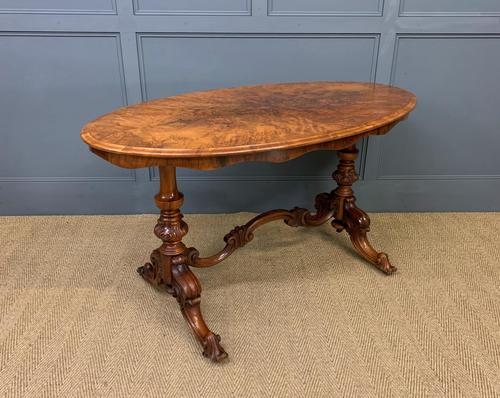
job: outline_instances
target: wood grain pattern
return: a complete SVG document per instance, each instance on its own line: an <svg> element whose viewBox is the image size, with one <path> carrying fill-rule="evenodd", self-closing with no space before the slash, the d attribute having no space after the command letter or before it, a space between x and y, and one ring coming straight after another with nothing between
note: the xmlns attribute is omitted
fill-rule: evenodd
<svg viewBox="0 0 500 398"><path fill-rule="evenodd" d="M180 210L184 199L183 195L177 188L175 167L160 167L160 191L155 198L155 202L161 210L160 216L154 230L156 236L162 240L162 245L153 251L150 258L151 262L137 269L138 273L146 280L153 285L164 285L169 293L176 297L184 317L203 348L203 355L214 361L220 361L226 358L227 354L220 344L220 337L212 332L206 324L201 312L201 284L196 276L190 269L185 259L185 254L189 251L181 240L188 233L188 226L183 220L183 216Z"/></svg>
<svg viewBox="0 0 500 398"><path fill-rule="evenodd" d="M346 148L354 144L361 138L371 135L381 135L386 133L400 120L367 132L329 142L309 145L301 147L235 155L204 157L146 157L138 155L133 155L121 154L90 148L92 152L109 162L117 166L131 169L145 167L164 166L183 167L195 169L209 170L232 165L243 162L260 161L274 163L281 163L301 156L309 152L320 150L338 150Z"/></svg>
<svg viewBox="0 0 500 398"><path fill-rule="evenodd" d="M354 163L359 153L354 143L362 137L372 134L385 134L414 108L416 101L414 95L398 88L368 83L333 83L323 82L267 85L201 92L163 99L118 110L89 123L82 132L82 137L94 153L117 165L130 168L160 166L160 191L154 199L161 213L153 232L163 242L150 256L151 261L138 269L139 274L147 281L155 285L162 285L178 300L183 315L203 348L203 354L214 361L224 360L228 355L220 343L220 336L211 331L205 322L201 310L201 283L189 267L209 267L219 263L252 240L256 229L270 221L283 220L288 226L318 226L330 220L333 227L339 232L345 229L358 253L386 274L396 272L385 253L376 251L367 239L370 223L368 215L357 206L352 186L358 179ZM338 187L330 192L317 195L314 212L301 208L272 210L257 216L244 225L236 227L223 238L226 244L219 252L207 257L201 257L197 248L184 246L183 238L188 232L188 226L183 220L181 208L185 196L177 189L176 170L178 166L208 169L251 160L281 162L318 149L336 149L340 162L332 176Z"/></svg>
<svg viewBox="0 0 500 398"><path fill-rule="evenodd" d="M369 216L355 204L356 200L351 186L359 179L355 169L355 162L359 152L354 145L348 148L338 151L339 163L337 169L331 177L337 182L337 188L329 193L322 193L317 195L315 201L315 212L302 208L296 207L290 210L280 209L268 211L260 214L241 226L237 226L223 237L226 244L222 250L208 257L201 257L197 249L192 247L184 251L184 258L181 262L194 267L202 268L214 266L227 258L237 250L253 240L255 230L261 226L273 221L282 220L291 227L305 226L310 227L321 225L330 220L332 225L337 232L347 231L355 248L359 254L386 274L394 273L396 269L389 261L387 254L375 250L368 240L367 234L369 230L370 222Z"/></svg>
<svg viewBox="0 0 500 398"><path fill-rule="evenodd" d="M228 355L220 343L220 337L211 331L205 322L201 312L201 284L189 267L205 268L213 266L225 260L237 250L253 240L256 229L272 221L282 220L291 227L305 226L309 227L318 226L329 220L337 232L347 231L356 250L360 255L386 274L394 273L396 269L390 262L386 253L376 251L370 243L367 236L370 225L370 219L364 211L356 206L352 185L358 178L355 168L355 163L358 153L357 146L353 145L337 152L339 163L337 169L331 177L337 182L337 188L328 193L322 193L316 196L314 213L307 209L296 207L290 210L281 209L273 210L260 214L241 226L237 226L224 236L225 246L219 251L207 257L201 257L199 251L194 247L186 247L182 240L189 230L180 210L183 202L183 194L177 190L175 167L171 166L160 166L160 191L155 197L157 206L161 209L160 217L154 229L155 235L163 241L162 245L151 253L151 261L137 270L144 279L152 284L165 286L168 292L177 298L184 316L203 348L203 354L214 361L221 361Z"/></svg>
<svg viewBox="0 0 500 398"><path fill-rule="evenodd" d="M374 134L382 134L408 114L416 104L415 96L405 90L380 84L341 82L313 82L309 83L288 83L241 87L193 93L160 99L120 109L99 118L83 127L81 137L96 154L121 167L141 167L167 165L207 169L253 160L276 162L285 161L309 151L319 149L340 149L348 146L363 136Z"/></svg>

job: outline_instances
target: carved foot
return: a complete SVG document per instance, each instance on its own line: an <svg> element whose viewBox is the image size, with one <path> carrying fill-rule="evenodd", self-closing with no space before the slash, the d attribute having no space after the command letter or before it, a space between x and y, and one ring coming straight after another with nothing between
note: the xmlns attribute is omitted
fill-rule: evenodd
<svg viewBox="0 0 500 398"><path fill-rule="evenodd" d="M202 344L203 346L203 355L208 358L215 362L219 362L227 358L229 354L227 354L219 343L221 339L220 335L217 335L213 333L210 333Z"/></svg>
<svg viewBox="0 0 500 398"><path fill-rule="evenodd" d="M387 274L392 274L398 269L391 265L387 254L382 252L378 252L373 248L368 239L367 234L370 229L370 219L366 212L354 205L354 198L346 200L346 207L343 214L344 218L343 222L335 219L332 223L333 227L339 232L345 229L348 233L355 249L360 255L378 268L378 269Z"/></svg>
<svg viewBox="0 0 500 398"><path fill-rule="evenodd" d="M227 357L227 354L219 343L220 337L209 330L202 316L200 308L201 296L201 285L199 281L189 268L190 259L195 258L198 252L194 249L187 249L181 239L188 233L188 225L184 222L180 208L183 202L183 194L177 190L175 167L163 166L160 169L160 191L155 197L156 204L160 209L160 216L154 230L156 236L162 241L162 245L151 253L151 262L137 269L138 273L147 281L155 285L164 285L169 293L176 297L180 305L183 315L197 338L203 346L203 355L214 361L220 361Z"/></svg>
<svg viewBox="0 0 500 398"><path fill-rule="evenodd" d="M151 263L147 263L143 266L137 268L137 271L142 278L153 285L156 286L163 284L163 279L161 275L161 255L157 249L152 252L150 259Z"/></svg>
<svg viewBox="0 0 500 398"><path fill-rule="evenodd" d="M185 258L181 256L173 260L172 273L172 282L173 296L177 298L184 316L195 335L203 347L203 355L215 362L223 361L228 355L220 344L220 337L212 332L206 324L201 313L200 305L201 301L201 285L197 277L192 272L187 265L180 263L175 265L175 263Z"/></svg>

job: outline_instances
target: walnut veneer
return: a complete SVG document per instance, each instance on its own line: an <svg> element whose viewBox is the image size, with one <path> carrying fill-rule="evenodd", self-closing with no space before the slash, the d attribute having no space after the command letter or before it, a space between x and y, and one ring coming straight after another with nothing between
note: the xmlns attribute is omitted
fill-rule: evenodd
<svg viewBox="0 0 500 398"><path fill-rule="evenodd" d="M309 82L260 85L199 92L160 99L116 110L89 123L83 128L81 136L93 152L115 165L130 168L158 166L160 170L160 192L154 197L161 214L153 231L163 244L152 252L150 262L138 269L143 278L152 284L164 286L178 300L183 314L203 348L203 354L216 362L228 357L220 342L220 338L208 328L201 313L201 284L189 267L210 267L222 261L253 239L255 230L261 225L276 220L283 220L288 226L317 226L329 221L337 232L346 230L355 248L360 255L386 274L393 273L397 269L390 263L387 255L374 249L366 238L371 224L368 215L356 205L352 185L358 178L354 165L358 154L355 143L365 136L385 134L415 107L416 97L403 89L378 84L347 82ZM225 246L217 253L203 258L195 248L187 248L181 240L189 232L180 210L184 198L177 188L176 167L211 169L248 161L282 162L319 149L337 150L339 164L332 176L338 186L330 192L317 195L314 212L303 208L271 210L255 217L244 225L235 227L224 238Z"/></svg>

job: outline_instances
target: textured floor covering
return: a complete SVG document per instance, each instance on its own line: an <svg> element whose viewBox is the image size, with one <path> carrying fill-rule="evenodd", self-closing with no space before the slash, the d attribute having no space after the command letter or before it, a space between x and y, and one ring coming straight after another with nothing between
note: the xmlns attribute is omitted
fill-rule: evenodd
<svg viewBox="0 0 500 398"><path fill-rule="evenodd" d="M371 242L387 251L400 272L387 278L355 255L345 234L337 234L327 225L314 229L292 229L279 222L262 227L250 244L213 269L195 270L204 285L202 308L209 326L222 336L222 342L231 357L227 363L215 365L202 357L200 348L184 322L174 298L147 285L135 272L158 243L151 230L157 216L35 217L0 217L0 397L414 397L500 397L500 214L376 214L372 216ZM249 214L229 215L187 215L190 231L186 240L207 255L221 247L223 234L249 219Z"/></svg>

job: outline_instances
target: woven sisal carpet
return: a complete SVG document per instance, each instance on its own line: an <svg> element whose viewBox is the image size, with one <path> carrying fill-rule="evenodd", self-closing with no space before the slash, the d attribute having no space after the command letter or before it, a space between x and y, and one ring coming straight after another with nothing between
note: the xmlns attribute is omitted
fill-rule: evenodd
<svg viewBox="0 0 500 398"><path fill-rule="evenodd" d="M371 238L375 246L388 252L399 273L387 278L354 254L346 235L336 233L327 225L314 229L292 229L277 221L258 230L252 242L219 265L207 270L195 270L203 283L202 306L208 325L219 335L231 358L226 363L215 365L205 359L171 296L148 285L134 271L159 243L151 232L157 216L31 217L0 217L0 396L10 397L433 397L500 397L500 214L440 214L373 214ZM222 247L222 236L234 226L250 219L250 214L185 216L191 228L186 243L197 246L204 256Z"/></svg>

